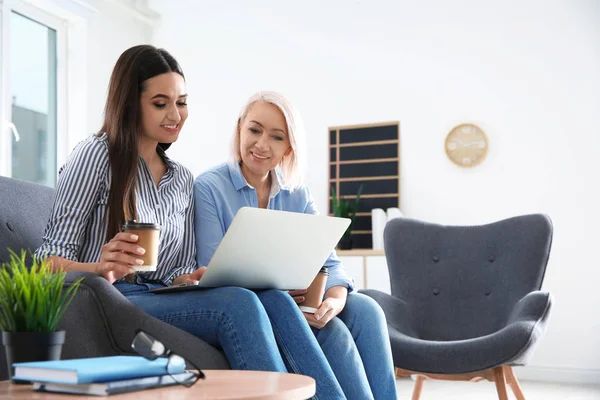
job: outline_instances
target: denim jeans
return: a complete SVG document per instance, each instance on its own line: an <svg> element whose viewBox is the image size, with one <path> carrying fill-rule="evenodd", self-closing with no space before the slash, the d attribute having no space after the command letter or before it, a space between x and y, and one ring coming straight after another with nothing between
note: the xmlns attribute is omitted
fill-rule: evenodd
<svg viewBox="0 0 600 400"><path fill-rule="evenodd" d="M218 349L222 349L233 369L260 370L279 372L292 372L313 377L316 382L316 392L315 399L345 399L344 395L333 371L303 315L291 297L286 292L271 290L254 292L243 288L233 287L194 290L185 292L157 294L149 293L150 289L163 286L163 284L139 282L137 284L121 282L115 283L115 287L133 303L154 317L195 335Z"/></svg>
<svg viewBox="0 0 600 400"><path fill-rule="evenodd" d="M385 316L380 306L370 297L357 293L350 293L343 311L320 329L312 328L315 335L333 370L348 400L356 399L361 400L373 399L378 400L386 400L397 399L396 383L389 336Z"/></svg>

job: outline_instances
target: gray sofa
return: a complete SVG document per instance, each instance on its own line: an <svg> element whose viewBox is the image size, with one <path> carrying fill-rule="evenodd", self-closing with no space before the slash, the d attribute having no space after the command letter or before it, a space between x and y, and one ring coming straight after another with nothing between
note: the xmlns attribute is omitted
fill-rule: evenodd
<svg viewBox="0 0 600 400"><path fill-rule="evenodd" d="M62 359L132 354L130 345L137 329L142 329L159 339L175 353L182 355L195 365L202 369L229 369L230 367L223 353L196 337L150 316L130 302L105 279L91 273L69 272L66 277L69 283L80 277L85 277L76 296L61 322L59 329L66 329L66 337L62 352ZM8 249L18 250L25 249L34 251L40 244L54 198L54 190L47 187L0 176L0 263L8 261ZM8 379L4 348L0 346L0 380Z"/></svg>

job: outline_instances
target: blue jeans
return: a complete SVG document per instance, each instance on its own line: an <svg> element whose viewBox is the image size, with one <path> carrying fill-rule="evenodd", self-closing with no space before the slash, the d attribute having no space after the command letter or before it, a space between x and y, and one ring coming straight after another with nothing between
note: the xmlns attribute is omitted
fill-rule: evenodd
<svg viewBox="0 0 600 400"><path fill-rule="evenodd" d="M316 392L315 399L345 399L344 394L325 356L304 317L291 297L285 292L273 290L255 292L237 287L229 287L160 294L149 293L150 288L163 287L163 284L137 282L137 284L118 282L113 285L133 303L149 314L196 336L224 352L233 369L262 370L278 372L292 372L313 377L316 382Z"/></svg>
<svg viewBox="0 0 600 400"><path fill-rule="evenodd" d="M333 370L348 400L357 399L362 400L373 399L380 400L397 399L396 383L389 336L385 317L382 309L372 298L358 293L350 293L343 311L320 329L312 328L315 335Z"/></svg>

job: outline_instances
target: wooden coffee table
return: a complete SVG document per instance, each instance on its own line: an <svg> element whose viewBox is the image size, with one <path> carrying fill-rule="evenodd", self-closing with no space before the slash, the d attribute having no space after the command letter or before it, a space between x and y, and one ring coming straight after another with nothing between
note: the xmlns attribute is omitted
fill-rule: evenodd
<svg viewBox="0 0 600 400"><path fill-rule="evenodd" d="M173 386L109 396L109 399L130 400L143 398L145 400L165 400L188 399L219 400L223 399L270 400L280 399L293 400L306 400L315 394L316 386L314 379L307 376L294 374L254 371L212 370L203 370L207 378L199 381L189 389L181 386ZM16 385L4 380L0 385L0 399L65 400L70 400L83 398L98 399L103 397L39 392L33 391L31 385Z"/></svg>

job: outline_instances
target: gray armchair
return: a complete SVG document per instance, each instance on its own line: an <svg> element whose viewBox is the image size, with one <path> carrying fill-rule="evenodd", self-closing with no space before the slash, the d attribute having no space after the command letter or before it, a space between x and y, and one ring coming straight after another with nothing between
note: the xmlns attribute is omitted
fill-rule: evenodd
<svg viewBox="0 0 600 400"><path fill-rule="evenodd" d="M91 273L69 272L66 281L71 282L81 276L85 278L58 329L66 329L66 336L62 351L62 359L132 354L130 345L137 329L142 329L159 339L174 352L184 356L201 369L229 369L230 367L223 353L196 337L150 316L129 301L105 279ZM8 261L8 248L15 250L26 249L33 251L40 245L54 199L54 190L47 187L0 176L0 263ZM9 379L5 358L4 348L0 345L0 380Z"/></svg>
<svg viewBox="0 0 600 400"><path fill-rule="evenodd" d="M552 223L546 215L525 215L481 226L445 226L404 218L391 220L384 231L385 249L391 281L391 296L375 290L360 291L373 298L381 305L387 317L395 366L408 375L417 374L413 400L418 400L425 379L472 380L487 379L494 382L500 399L507 399L505 382L509 383L518 399L524 398L511 366L527 364L545 330L553 298L548 292L540 292L552 242Z"/></svg>

